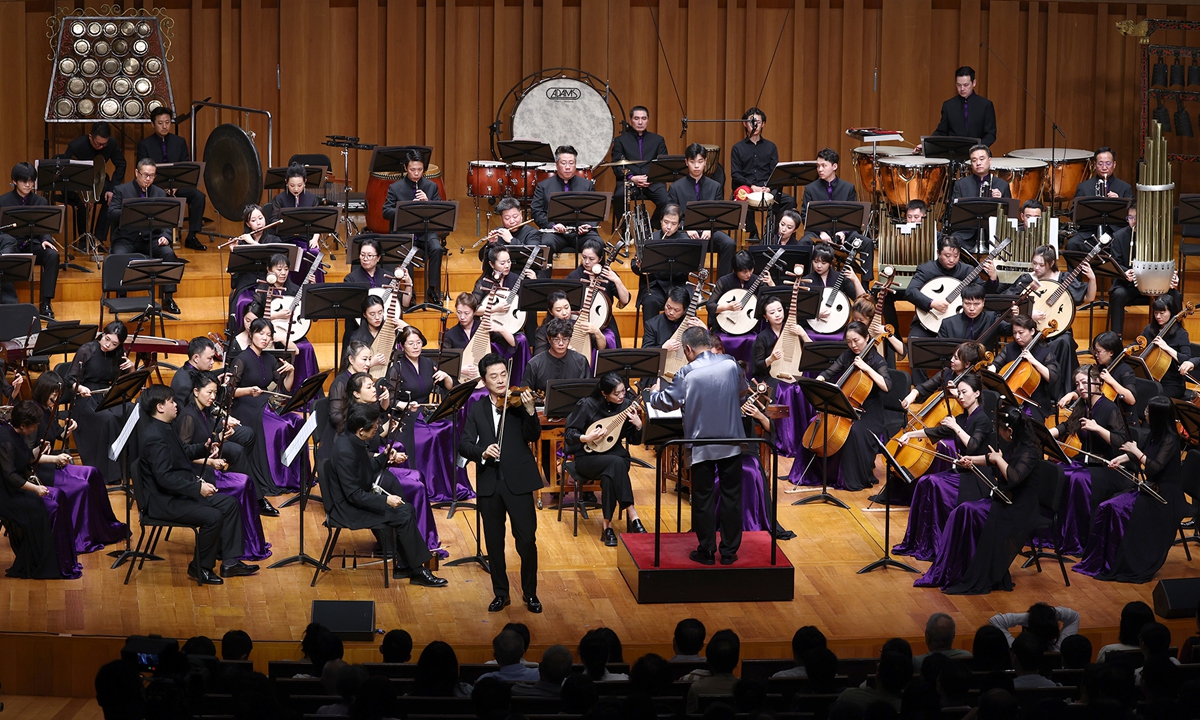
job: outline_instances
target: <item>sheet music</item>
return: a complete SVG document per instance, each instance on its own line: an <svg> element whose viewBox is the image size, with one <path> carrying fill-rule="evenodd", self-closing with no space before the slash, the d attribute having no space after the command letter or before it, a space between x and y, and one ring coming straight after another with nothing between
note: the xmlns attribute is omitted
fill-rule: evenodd
<svg viewBox="0 0 1200 720"><path fill-rule="evenodd" d="M298 455L301 450L305 448L308 440L316 428L317 422L315 413L311 413L293 440L285 450L282 457L282 461L284 465L290 467Z"/></svg>
<svg viewBox="0 0 1200 720"><path fill-rule="evenodd" d="M682 407L671 411L663 411L658 409L651 405L647 404L646 407L649 420L677 419L682 420Z"/></svg>
<svg viewBox="0 0 1200 720"><path fill-rule="evenodd" d="M140 403L134 403L132 411L117 439L110 448L108 455L110 460L116 461L123 450L130 436L140 417Z"/></svg>

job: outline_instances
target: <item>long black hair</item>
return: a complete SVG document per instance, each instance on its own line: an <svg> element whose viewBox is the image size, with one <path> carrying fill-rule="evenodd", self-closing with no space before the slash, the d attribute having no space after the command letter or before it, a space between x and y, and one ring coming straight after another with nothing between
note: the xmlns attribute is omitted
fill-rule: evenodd
<svg viewBox="0 0 1200 720"><path fill-rule="evenodd" d="M1163 326L1158 323L1155 317L1155 312L1168 311L1172 316L1178 313L1178 307L1172 294L1165 294L1157 297L1152 301L1149 323L1150 327L1157 333L1161 332ZM1179 328L1181 324L1175 323L1170 334L1173 335Z"/></svg>
<svg viewBox="0 0 1200 720"><path fill-rule="evenodd" d="M1146 412L1150 434L1148 444L1155 444L1169 435L1177 435L1173 405L1168 397L1159 394L1149 400L1146 407Z"/></svg>
<svg viewBox="0 0 1200 720"><path fill-rule="evenodd" d="M1012 432L1011 447L1016 447L1023 444L1034 445L1035 441L1029 418L1021 408L1012 405L1008 405L996 413L997 429L1006 428Z"/></svg>

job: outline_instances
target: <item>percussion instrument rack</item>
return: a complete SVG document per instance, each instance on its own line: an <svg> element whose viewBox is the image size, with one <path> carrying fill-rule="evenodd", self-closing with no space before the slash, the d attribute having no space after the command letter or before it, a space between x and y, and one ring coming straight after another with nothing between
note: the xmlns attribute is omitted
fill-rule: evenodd
<svg viewBox="0 0 1200 720"><path fill-rule="evenodd" d="M350 149L361 150L373 150L377 144L359 142L359 137L332 135L326 135L327 139L321 144L338 148L343 160L344 168L343 199L341 217L347 240L361 231L350 217L350 193L352 189L349 173L349 153ZM334 234L334 243L348 249L348 244L342 240L340 234ZM330 252L330 260L336 259Z"/></svg>
<svg viewBox="0 0 1200 720"><path fill-rule="evenodd" d="M1151 55L1166 56L1177 58L1192 58L1194 63L1200 56L1200 47L1190 46L1158 45L1142 44L1141 51L1140 80L1141 78L1140 99L1141 106L1139 148L1144 148L1145 139L1150 135L1150 122L1152 118L1150 103L1152 97L1159 101L1170 98L1183 102L1200 100L1200 92L1152 87L1150 73ZM1200 22L1171 21L1168 26L1168 21L1148 21L1158 22L1163 29L1177 29L1200 30ZM1200 162L1200 154L1171 153L1166 156L1169 161Z"/></svg>

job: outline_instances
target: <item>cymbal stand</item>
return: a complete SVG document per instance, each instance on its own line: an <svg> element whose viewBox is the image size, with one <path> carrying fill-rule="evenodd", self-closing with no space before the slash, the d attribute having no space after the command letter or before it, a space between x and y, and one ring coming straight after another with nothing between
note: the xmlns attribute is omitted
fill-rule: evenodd
<svg viewBox="0 0 1200 720"><path fill-rule="evenodd" d="M342 221L347 239L359 233L361 231L350 217L349 196L352 189L349 173L349 149L369 150L375 148L374 144L360 143L358 137L334 135L329 135L323 144L333 147L337 147L343 159L344 172L343 179ZM333 237L336 246L348 248L347 242L342 240L340 233L335 233ZM330 260L336 260L335 256L330 252Z"/></svg>

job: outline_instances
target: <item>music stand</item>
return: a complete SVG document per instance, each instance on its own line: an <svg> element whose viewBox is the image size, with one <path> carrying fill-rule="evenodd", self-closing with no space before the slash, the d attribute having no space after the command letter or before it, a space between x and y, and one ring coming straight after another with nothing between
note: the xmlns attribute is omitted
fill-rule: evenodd
<svg viewBox="0 0 1200 720"><path fill-rule="evenodd" d="M41 236L61 234L64 227L66 207L61 205L42 205L40 206L10 207L0 208L0 228L16 222L17 227L2 231L13 237L35 241L40 245ZM58 267L71 267L88 272L92 272L83 267L67 263L65 251ZM30 303L35 302L32 283L30 287L31 297Z"/></svg>
<svg viewBox="0 0 1200 720"><path fill-rule="evenodd" d="M1053 461L1068 465L1071 461L1064 453L1056 438L1051 435L1049 429L1043 423L1030 421L1028 425L1033 428L1033 434L1038 440L1044 454L1049 456Z"/></svg>
<svg viewBox="0 0 1200 720"><path fill-rule="evenodd" d="M120 283L120 288L138 290L149 287L150 295L146 310L131 319L136 322L148 317L153 332L155 318L159 322L161 336L165 336L165 319L178 320L175 316L165 313L160 306L154 301L156 288L162 285L177 285L181 282L186 264L183 260L152 259L131 259L126 267Z"/></svg>
<svg viewBox="0 0 1200 720"><path fill-rule="evenodd" d="M794 379L812 408L822 416L822 424L823 443L827 448L829 415L844 417L853 421L857 419L858 414L840 388L832 383L804 377L798 377ZM822 455L822 485L819 493L793 502L792 505L802 505L817 502L825 502L849 511L849 506L828 492L828 450ZM814 344L809 342L801 362L811 354L806 350ZM845 347L843 343L838 343L844 352ZM828 366L823 362L821 367Z"/></svg>
<svg viewBox="0 0 1200 720"><path fill-rule="evenodd" d="M815 182L818 177L816 161L792 161L777 164L766 184L769 187L794 187L803 186Z"/></svg>
<svg viewBox="0 0 1200 720"><path fill-rule="evenodd" d="M459 383L443 394L440 404L426 419L427 424L431 424L451 417L453 436L458 437L458 421L459 411L466 403L477 387L477 382ZM454 514L460 506L476 510L475 530L476 548L474 555L460 558L446 563L447 566L454 566L473 562L477 563L490 574L490 568L487 557L482 553L481 538L481 520L476 503L459 501L455 489L454 500L431 503L432 508L450 507L447 519L452 519ZM453 452L457 457L457 449Z"/></svg>
<svg viewBox="0 0 1200 720"><path fill-rule="evenodd" d="M360 317L363 312L363 305L369 293L369 286L359 283L312 283L306 286L301 301L301 317L311 320L333 319L335 344L337 338L341 337L339 330L339 321L343 319L348 321ZM335 352L335 366L333 371L335 375L340 371L341 352Z"/></svg>
<svg viewBox="0 0 1200 720"><path fill-rule="evenodd" d="M862 232L870 203L853 201L813 201L808 204L805 216L804 232L818 235L823 231L832 237L839 232Z"/></svg>
<svg viewBox="0 0 1200 720"><path fill-rule="evenodd" d="M1022 402L1013 392L1001 376L994 372L983 368L977 372L984 389L996 392L1000 397L1002 401L1007 402L1015 407L1020 407Z"/></svg>
<svg viewBox="0 0 1200 720"><path fill-rule="evenodd" d="M925 158L941 158L946 159L953 163L963 164L969 162L969 152L971 147L980 143L980 138L961 136L945 136L936 135L921 137L922 152Z"/></svg>
<svg viewBox="0 0 1200 720"><path fill-rule="evenodd" d="M547 384L544 407L544 414L546 418L566 418L576 407L579 401L591 395L598 383L598 378L587 378L585 379L566 379L550 380Z"/></svg>
<svg viewBox="0 0 1200 720"><path fill-rule="evenodd" d="M776 251L784 251L775 267L776 271L772 273L772 278L777 284L781 282L784 271L791 269L798 265L808 269L811 258L811 245L797 246L761 245L750 246L745 249L750 253L754 261L754 276L760 275ZM761 288L766 291L772 288Z"/></svg>
<svg viewBox="0 0 1200 720"><path fill-rule="evenodd" d="M634 377L657 377L663 372L667 350L660 348L607 348L598 352L595 374L597 378L607 372L618 372L627 383Z"/></svg>
<svg viewBox="0 0 1200 720"><path fill-rule="evenodd" d="M35 255L27 253L6 253L0 255L0 283L30 282L31 296L30 303L34 303L33 292L33 272L35 261Z"/></svg>
<svg viewBox="0 0 1200 720"><path fill-rule="evenodd" d="M744 224L748 204L734 201L694 201L687 204L683 221L683 227L691 231L700 231L707 230L713 233L717 231L738 232Z"/></svg>
<svg viewBox="0 0 1200 720"><path fill-rule="evenodd" d="M347 246L347 262L351 265L359 264L359 255L361 244L364 240L372 239L380 244L380 265L398 265L403 262L415 239L413 235L409 234L375 233L361 233L351 237Z"/></svg>
<svg viewBox="0 0 1200 720"><path fill-rule="evenodd" d="M265 173L263 186L264 190L285 190L287 183L287 172L290 166L268 168ZM303 165L305 172L305 188L320 188L323 182L327 168L319 165Z"/></svg>
<svg viewBox="0 0 1200 720"><path fill-rule="evenodd" d="M948 367L950 359L959 346L964 340L959 339L931 338L920 337L910 339L911 353L911 366L919 369L932 370L938 370Z"/></svg>
<svg viewBox="0 0 1200 720"><path fill-rule="evenodd" d="M663 155L650 161L647 167L647 181L651 183L670 183L688 175L688 171L685 156L681 155Z"/></svg>
<svg viewBox="0 0 1200 720"><path fill-rule="evenodd" d="M285 208L279 211L278 216L283 221L280 225L277 233L280 238L290 238L295 237L308 238L316 234L336 234L340 211L337 206L316 206L304 208Z"/></svg>
<svg viewBox="0 0 1200 720"><path fill-rule="evenodd" d="M272 569L298 563L326 570L329 568L304 551L304 514L308 501L314 497L311 493L312 477L301 479L299 494L284 503L279 507L285 507L299 503L299 548L297 554L277 561L268 567ZM306 378L278 414L281 418L294 410L302 410L307 417L307 406L321 388L331 371L328 370Z"/></svg>
<svg viewBox="0 0 1200 720"><path fill-rule="evenodd" d="M990 236L991 220L997 218L999 209L1007 206L1007 200L1002 198L959 198L949 205L950 219L948 233L969 232L976 237L976 252L986 252L990 244Z"/></svg>
<svg viewBox="0 0 1200 720"><path fill-rule="evenodd" d="M1086 197L1073 200L1072 220L1076 226L1115 226L1120 227L1127 223L1126 215L1132 202L1130 198ZM1181 199L1180 224L1184 223L1182 208L1187 206Z"/></svg>
<svg viewBox="0 0 1200 720"><path fill-rule="evenodd" d="M892 567L914 573L920 572L915 568L892 558L890 554L890 495L888 483L893 474L885 472L885 524L883 548L883 556L858 570L856 574L864 574L880 568ZM883 442L877 436L872 433L871 438L879 448L880 452L885 457L885 464L894 471L894 474L904 480L908 485L913 485L915 480L905 467L899 464Z"/></svg>
<svg viewBox="0 0 1200 720"><path fill-rule="evenodd" d="M75 352L83 345L95 339L98 329L98 325L86 325L71 323L54 323L39 331L37 339L26 358L38 356L69 355Z"/></svg>
<svg viewBox="0 0 1200 720"><path fill-rule="evenodd" d="M96 407L95 412L118 407L122 407L121 418L122 426L126 421L126 415L123 408L126 403L131 402L138 395L150 376L150 370L144 369L121 376L116 380ZM131 527L131 507L135 499L132 489L127 450L128 444L121 446L120 461L122 476L119 490L125 494L125 504L126 526ZM107 554L116 559L110 568L115 569L126 561L143 560L159 560L163 559L150 553L148 547L145 551L135 552L131 546L131 535L127 534L124 550L112 551Z"/></svg>
<svg viewBox="0 0 1200 720"><path fill-rule="evenodd" d="M156 166L156 175L153 185L159 186L170 194L177 189L197 189L203 174L205 162L177 162L175 163L161 163Z"/></svg>
<svg viewBox="0 0 1200 720"><path fill-rule="evenodd" d="M462 350L456 349L422 349L422 357L434 360L435 368L441 370L453 378L457 376L461 367L461 360ZM443 393L448 391L444 389L444 386L436 386L434 387Z"/></svg>
<svg viewBox="0 0 1200 720"><path fill-rule="evenodd" d="M1027 297L1018 301L1018 296L1014 295L998 294L986 294L984 300L984 310L990 310L1002 314L1010 310L1013 304L1016 303L1020 312L1025 313L1029 310L1032 304L1032 299Z"/></svg>
<svg viewBox="0 0 1200 720"><path fill-rule="evenodd" d="M439 251L447 255L445 247L440 245L442 234L453 233L456 223L458 207L458 201L409 201L397 203L395 215L393 219L393 233L407 233L422 238L431 233L437 233L439 240ZM449 288L449 261L442 263L443 282L442 287ZM411 309L422 309L428 306L441 308L443 306L426 302Z"/></svg>
<svg viewBox="0 0 1200 720"><path fill-rule="evenodd" d="M568 225L577 228L583 225L589 225L596 229L607 216L611 200L611 193L595 192L555 192L548 195L547 215L550 223Z"/></svg>
<svg viewBox="0 0 1200 720"><path fill-rule="evenodd" d="M38 192L44 193L51 202L55 194L60 193L64 204L67 200L67 193L94 193L98 196L95 180L98 171L94 162L80 161L65 159L46 159L35 161L37 171L36 186ZM92 270L72 263L71 243L64 238L64 249L61 268L74 268L91 274ZM84 236L75 238L76 241L86 238L91 248L98 244L90 228L85 228ZM98 252L93 252L91 257L100 265ZM88 201L88 216L95 201Z"/></svg>
<svg viewBox="0 0 1200 720"><path fill-rule="evenodd" d="M706 244L703 240L685 240L683 241L665 241L646 243L643 248L640 269L644 276L657 276L684 277L702 268Z"/></svg>
<svg viewBox="0 0 1200 720"><path fill-rule="evenodd" d="M296 245L289 243L269 243L267 244L256 244L236 245L230 248L230 256L226 272L231 274L240 273L265 271L268 267L270 257L276 254L283 254L288 256L288 267L294 271L299 269L301 261L301 249Z"/></svg>
<svg viewBox="0 0 1200 720"><path fill-rule="evenodd" d="M586 286L582 283L564 280L536 278L523 281L518 301L518 310L526 312L526 334L532 338L531 327L535 333L539 324L537 319L538 315L548 312L548 300L550 295L557 291L564 292L571 306L577 308L581 306L584 292Z"/></svg>
<svg viewBox="0 0 1200 720"><path fill-rule="evenodd" d="M432 146L424 146L407 145L403 146L374 146L369 163L369 172L376 173L404 173L406 169L406 156L409 150L417 150L421 152L424 163L428 166L433 150Z"/></svg>
<svg viewBox="0 0 1200 720"><path fill-rule="evenodd" d="M823 299L823 292L809 288L803 288L797 293L796 316L793 321L797 322L818 317ZM790 300L793 289L792 285L781 284L776 286L764 288L762 292L762 299L759 304L760 310L765 307L768 298L777 296L784 305L785 313L790 312ZM809 352L809 348L816 346L818 349L825 345L839 347L838 351L827 357L826 366L847 348L843 342L834 342L816 341L804 344L804 353ZM785 315L785 324L789 319Z"/></svg>
<svg viewBox="0 0 1200 720"><path fill-rule="evenodd" d="M497 140L497 146L500 158L504 162L509 164L522 163L555 163L556 159L552 148L548 143L538 140L515 140Z"/></svg>

